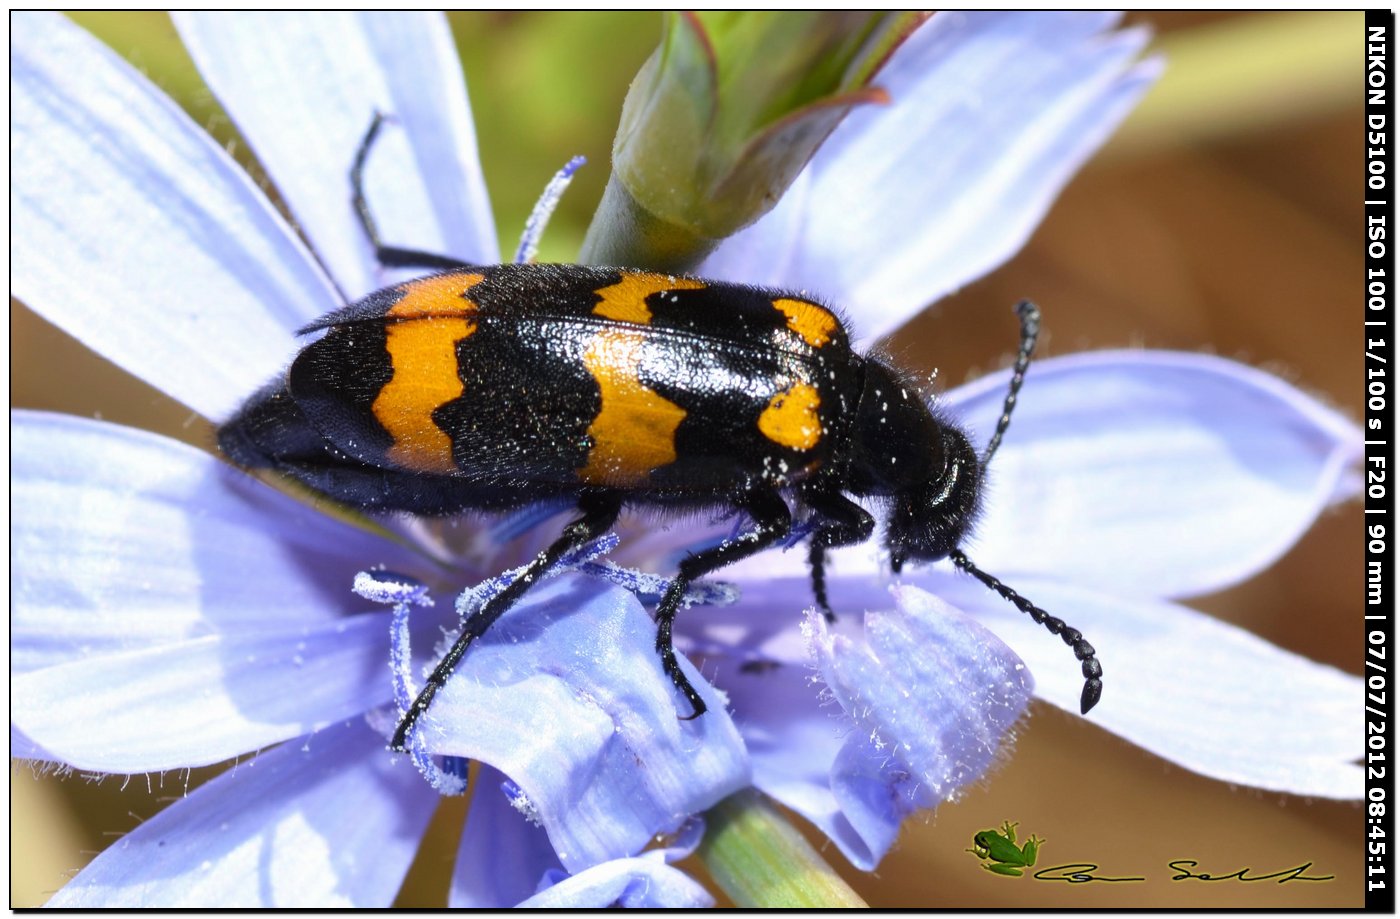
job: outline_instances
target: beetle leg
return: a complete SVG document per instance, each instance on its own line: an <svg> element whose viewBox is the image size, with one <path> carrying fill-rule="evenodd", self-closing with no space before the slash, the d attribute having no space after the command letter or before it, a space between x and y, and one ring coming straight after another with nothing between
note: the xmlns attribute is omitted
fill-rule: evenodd
<svg viewBox="0 0 1400 919"><path fill-rule="evenodd" d="M812 491L802 493L802 499L819 517L815 530L809 538L809 559L813 592L817 605L829 623L836 618L828 602L825 580L826 549L861 543L869 539L874 529L874 518L860 506L836 491Z"/></svg>
<svg viewBox="0 0 1400 919"><path fill-rule="evenodd" d="M365 235L374 248L376 257L382 267L422 268L436 270L470 267L469 263L451 257L394 246L385 245L380 237L363 189L363 171L371 148L386 117L383 113L375 111L369 127L360 143L354 158L350 174L353 204Z"/></svg>
<svg viewBox="0 0 1400 919"><path fill-rule="evenodd" d="M461 633L428 678L424 686L398 724L389 748L400 753L407 749L407 738L414 725L428 708L437 692L447 681L472 642L483 634L538 580L562 557L604 534L614 525L620 511L621 499L612 495L593 495L582 498L578 504L582 516L568 525L557 540L537 555L514 581L484 604L464 625Z"/></svg>
<svg viewBox="0 0 1400 919"><path fill-rule="evenodd" d="M746 495L737 505L754 520L754 527L733 539L687 557L680 563L677 576L672 580L657 610L657 634L656 649L662 660L664 671L692 706L692 714L681 720L691 720L704 713L708 708L678 665L672 637L672 625L683 597L692 581L762 550L786 536L791 526L791 515L785 502L775 490L756 490Z"/></svg>

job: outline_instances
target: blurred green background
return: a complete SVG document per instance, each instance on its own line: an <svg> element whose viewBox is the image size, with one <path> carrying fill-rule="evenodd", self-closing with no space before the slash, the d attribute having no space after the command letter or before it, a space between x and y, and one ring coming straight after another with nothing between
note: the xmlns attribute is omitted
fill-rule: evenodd
<svg viewBox="0 0 1400 919"><path fill-rule="evenodd" d="M1212 351L1273 370L1358 419L1361 415L1362 13L1134 13L1127 21L1152 25L1169 73L1109 145L1070 186L1026 249L1006 266L929 310L890 339L890 350L917 376L936 369L945 388L1006 362L1015 340L1011 303L1033 296L1046 313L1045 354L1126 346ZM930 818L910 822L898 847L873 876L847 870L832 846L825 853L872 905L949 907L1104 906L1353 907L1362 904L1363 818L1360 806L1237 789L1187 773L1082 720L1037 703L1005 765ZM571 260L607 178L608 152L625 88L661 34L656 14L618 13L453 13L451 19L467 75L483 162L502 243L511 248L543 182L573 153L590 158L551 224L541 259ZM1329 513L1288 556L1252 582L1194 604L1308 657L1358 673L1361 645L1361 510L1354 504ZM131 780L35 777L22 765L11 772L11 906L37 906L103 847L187 789L183 773ZM209 432L189 411L116 369L12 301L12 404L104 418L208 446ZM248 164L248 152L198 76L163 13L88 13L73 16L134 62ZM1048 840L1041 862L1098 861L1106 873L1151 875L1144 885L1056 885L990 875L965 851L974 833L1009 818ZM465 808L459 799L442 805L399 905L441 905ZM1188 857L1221 874L1249 865L1261 872L1312 862L1326 883L1170 883L1166 862ZM196 770L195 783L219 770Z"/></svg>

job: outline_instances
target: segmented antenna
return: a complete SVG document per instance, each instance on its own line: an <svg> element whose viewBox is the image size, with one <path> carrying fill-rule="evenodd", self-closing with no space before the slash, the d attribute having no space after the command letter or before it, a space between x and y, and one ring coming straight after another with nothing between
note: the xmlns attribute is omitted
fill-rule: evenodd
<svg viewBox="0 0 1400 919"><path fill-rule="evenodd" d="M1081 714L1085 714L1097 704L1102 693L1102 667L1097 659L1095 650L1079 631L1069 626L1062 620L1041 609L993 576L981 570L960 550L955 550L949 555L955 566L976 578L993 591L1055 635L1060 636L1066 645L1070 647L1081 664L1081 669L1085 682L1081 695Z"/></svg>
<svg viewBox="0 0 1400 919"><path fill-rule="evenodd" d="M977 567L960 549L955 549L949 556L956 567L969 574L1053 634L1060 636L1081 663L1081 671L1085 679L1081 697L1081 714L1085 714L1096 705L1102 694L1102 667L1097 659L1095 650L1079 631L1035 605L998 579ZM1021 322L1021 341L1000 419L981 459L982 470L984 474L992 457L998 448L1009 425L1039 333L1041 316L1038 307L1030 301L1022 301L1015 307Z"/></svg>
<svg viewBox="0 0 1400 919"><path fill-rule="evenodd" d="M1023 300L1015 308L1021 322L1021 342L1003 407L1003 412L983 454L981 464L984 471L998 448L1010 423L1012 413L1037 341L1040 329L1041 315L1037 306L1029 300Z"/></svg>

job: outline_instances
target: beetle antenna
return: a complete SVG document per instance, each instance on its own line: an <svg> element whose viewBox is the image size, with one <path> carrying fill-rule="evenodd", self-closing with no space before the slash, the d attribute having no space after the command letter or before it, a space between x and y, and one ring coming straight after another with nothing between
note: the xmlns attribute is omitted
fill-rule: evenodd
<svg viewBox="0 0 1400 919"><path fill-rule="evenodd" d="M1081 714L1085 714L1097 704L1102 692L1102 669L1092 645L1084 639L1081 633L1037 606L993 576L980 569L959 549L955 549L949 556L955 566L971 575L1053 634L1060 636L1066 645L1070 647L1081 664L1081 670L1085 680L1081 696Z"/></svg>
<svg viewBox="0 0 1400 919"><path fill-rule="evenodd" d="M981 460L982 469L986 469L992 457L998 448L1010 423L1012 413L1039 335L1041 315L1037 306L1029 300L1023 300L1015 307L1021 323L1021 342L1003 407L1003 412L989 441Z"/></svg>
<svg viewBox="0 0 1400 919"><path fill-rule="evenodd" d="M948 555L956 567L971 575L1053 634L1059 635L1080 662L1085 681L1081 696L1081 714L1085 714L1096 705L1102 694L1102 669L1093 647L1078 631L1034 604L998 579L979 568L958 548ZM980 461L984 472L1009 426L1012 413L1039 335L1041 315L1037 306L1029 300L1023 300L1015 307L1021 323L1021 341L1000 419Z"/></svg>

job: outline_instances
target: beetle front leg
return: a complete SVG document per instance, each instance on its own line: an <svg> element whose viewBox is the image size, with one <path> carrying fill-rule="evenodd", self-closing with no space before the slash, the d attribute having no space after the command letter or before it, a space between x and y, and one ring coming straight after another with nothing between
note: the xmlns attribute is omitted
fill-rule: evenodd
<svg viewBox="0 0 1400 919"><path fill-rule="evenodd" d="M809 562L813 592L818 607L828 622L834 622L836 617L828 602L825 579L826 549L865 542L872 535L875 519L861 507L837 491L831 490L810 489L801 491L801 498L819 518L815 530L809 538Z"/></svg>

